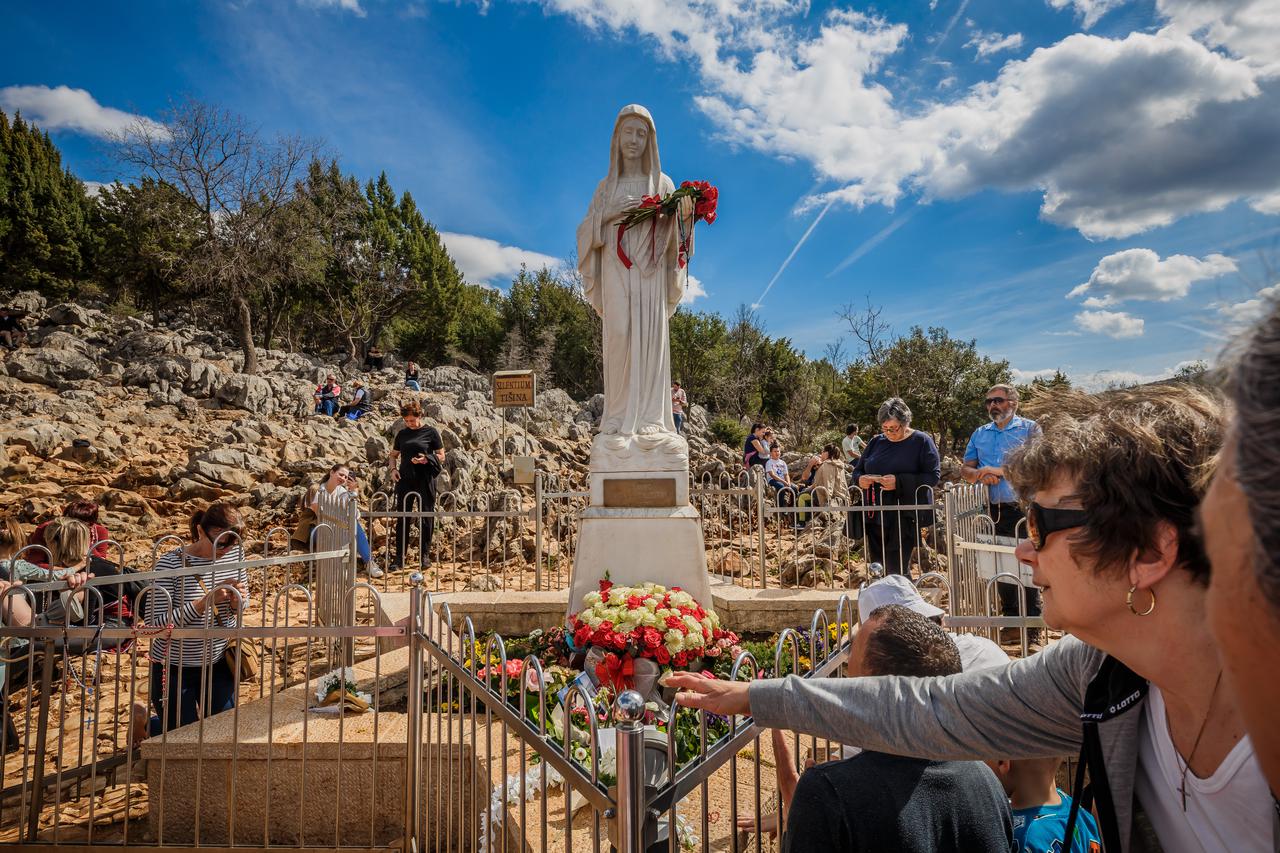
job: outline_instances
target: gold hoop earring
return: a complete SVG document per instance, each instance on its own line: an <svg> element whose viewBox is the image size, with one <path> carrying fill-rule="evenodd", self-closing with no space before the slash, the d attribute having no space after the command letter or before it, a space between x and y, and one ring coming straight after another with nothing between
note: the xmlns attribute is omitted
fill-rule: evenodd
<svg viewBox="0 0 1280 853"><path fill-rule="evenodd" d="M1134 615L1141 616L1146 616L1151 614L1154 610L1156 606L1156 597L1153 590L1147 590L1151 598L1149 607L1144 611L1137 611L1134 607L1133 602L1134 594L1137 589L1136 584L1129 589L1126 598L1126 602L1129 609Z"/></svg>

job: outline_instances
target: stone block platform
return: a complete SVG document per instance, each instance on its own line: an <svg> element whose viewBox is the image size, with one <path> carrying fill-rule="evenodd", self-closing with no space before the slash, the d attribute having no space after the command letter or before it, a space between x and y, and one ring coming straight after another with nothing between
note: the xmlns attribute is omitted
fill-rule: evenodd
<svg viewBox="0 0 1280 853"><path fill-rule="evenodd" d="M848 594L852 607L852 619L856 622L857 590L771 589L747 589L713 579L711 586L713 607L727 627L739 633L776 632L788 627L809 627L815 610L824 608L831 623L835 622L837 602L842 594ZM432 594L432 603L438 617L447 601L456 626L461 626L464 617L470 617L477 632L497 632L507 636L521 636L539 628L544 630L563 624L568 605L568 591L546 592L502 591L496 592L464 592ZM409 593L392 593L382 595L381 624L393 624L408 617Z"/></svg>
<svg viewBox="0 0 1280 853"><path fill-rule="evenodd" d="M314 686L299 685L210 718L173 731L165 739L151 738L141 745L150 795L150 828L153 839L165 845L198 843L213 844L332 846L336 844L376 847L395 843L403 835L407 718L403 710L338 717L305 712L306 706L315 704ZM374 673L378 657L356 664L357 681L362 691L382 690L384 698L406 684L408 649L382 655L380 672ZM474 765L469 743L449 746L424 745L424 761L440 777L468 784ZM477 818L457 816L449 835L463 838L475 831L457 825ZM424 814L434 813L424 807L431 791L423 789ZM428 834L444 829L427 825Z"/></svg>

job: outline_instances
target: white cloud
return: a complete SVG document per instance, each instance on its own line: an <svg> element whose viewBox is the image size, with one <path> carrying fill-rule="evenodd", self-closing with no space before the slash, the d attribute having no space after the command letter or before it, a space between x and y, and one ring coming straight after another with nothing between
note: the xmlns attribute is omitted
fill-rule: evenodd
<svg viewBox="0 0 1280 853"><path fill-rule="evenodd" d="M1104 15L1112 9L1122 5L1127 0L1048 0L1050 6L1057 9L1073 8L1074 12L1081 18L1084 29L1089 29Z"/></svg>
<svg viewBox="0 0 1280 853"><path fill-rule="evenodd" d="M103 182L89 180L85 180L81 183L84 183L86 194L91 197L95 197L99 195L103 187L108 185Z"/></svg>
<svg viewBox="0 0 1280 853"><path fill-rule="evenodd" d="M1143 336L1145 322L1143 319L1132 316L1125 312L1118 312L1099 310L1087 310L1076 314L1074 319L1077 326L1085 331L1105 335L1116 340Z"/></svg>
<svg viewBox="0 0 1280 853"><path fill-rule="evenodd" d="M1230 325L1243 326L1248 325L1259 319L1268 305L1273 304L1275 300L1280 299L1280 283L1260 289L1254 297L1237 303L1221 303L1216 306L1220 315L1224 317Z"/></svg>
<svg viewBox="0 0 1280 853"><path fill-rule="evenodd" d="M1145 384L1168 378L1173 374L1174 370L1164 370L1153 373L1141 373L1134 371L1108 369L1086 374L1073 374L1069 377L1074 385L1088 392L1095 392L1112 388Z"/></svg>
<svg viewBox="0 0 1280 853"><path fill-rule="evenodd" d="M983 58L993 54L1008 50L1015 50L1021 47L1023 43L1023 37L1021 33L1015 33L1007 35L996 33L984 33L976 30L973 35L964 46L968 48L974 48L978 58Z"/></svg>
<svg viewBox="0 0 1280 853"><path fill-rule="evenodd" d="M1280 73L1280 52L1276 49L1280 40L1280 5L1273 0L1157 0L1157 10L1168 22L1166 31L1171 34L1194 34L1210 46L1222 48L1268 74Z"/></svg>
<svg viewBox="0 0 1280 853"><path fill-rule="evenodd" d="M1088 295L1085 305L1093 308L1111 306L1127 300L1146 301L1169 301L1186 297L1193 282L1218 277L1237 270L1235 260L1220 254L1212 254L1200 259L1186 255L1172 255L1162 261L1152 249L1136 248L1113 253L1101 259L1086 282L1076 287L1068 295L1069 299Z"/></svg>
<svg viewBox="0 0 1280 853"><path fill-rule="evenodd" d="M1011 368L1010 371L1012 380L1014 384L1027 384L1036 379L1051 379L1057 372L1057 368L1053 368L1036 370L1025 370L1017 368Z"/></svg>
<svg viewBox="0 0 1280 853"><path fill-rule="evenodd" d="M53 87L39 85L15 86L0 88L0 106L10 113L21 112L24 118L48 131L69 130L103 138L127 132L140 123L157 133L165 134L164 126L148 118L99 104L89 92L83 89L74 89L64 85Z"/></svg>
<svg viewBox="0 0 1280 853"><path fill-rule="evenodd" d="M564 263L560 258L517 247L503 245L492 239L450 232L439 232L447 249L466 280L473 283L500 286L508 284L518 273L523 264L533 271L545 267L556 269Z"/></svg>
<svg viewBox="0 0 1280 853"><path fill-rule="evenodd" d="M1241 199L1267 211L1280 206L1280 76L1263 72L1279 53L1275 42L1259 44L1245 32L1246 17L1217 0L1219 26L1182 15L1190 0L1161 0L1169 26L1154 34L1135 32L1118 39L1078 33L1005 64L995 78L933 101L898 102L890 88L898 79L882 72L911 36L905 25L849 10L829 10L814 26L806 17L810 5L779 0L541 0L547 8L567 14L590 28L647 36L663 58L694 62L706 92L694 99L729 143L810 163L819 177L838 188L808 200L803 210L834 200L857 208L870 203L892 206L906 193L953 199L986 189L1042 193L1042 217L1095 238L1123 237L1168 224L1191 213L1215 211ZM1112 4L1094 2L1074 5L1093 20ZM1233 7L1260 4L1231 0Z"/></svg>
<svg viewBox="0 0 1280 853"><path fill-rule="evenodd" d="M299 5L320 9L337 9L350 12L361 18L366 17L366 12L360 3L360 0L298 0Z"/></svg>
<svg viewBox="0 0 1280 853"><path fill-rule="evenodd" d="M706 297L707 293L700 279L692 275L686 266L685 270L686 280L686 285L684 294L680 300L680 304L687 305L692 304L695 300Z"/></svg>

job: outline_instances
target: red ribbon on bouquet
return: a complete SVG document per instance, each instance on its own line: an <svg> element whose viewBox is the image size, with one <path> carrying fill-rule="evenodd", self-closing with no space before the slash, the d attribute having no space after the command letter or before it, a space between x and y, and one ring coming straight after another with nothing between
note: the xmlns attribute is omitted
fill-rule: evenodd
<svg viewBox="0 0 1280 853"><path fill-rule="evenodd" d="M612 686L616 693L620 693L634 684L634 660L631 656L621 657L610 652L596 667L596 675L600 682Z"/></svg>
<svg viewBox="0 0 1280 853"><path fill-rule="evenodd" d="M631 269L633 264L623 248L623 237L629 226L624 222L618 224L616 253L626 269ZM638 209L661 209L661 199L658 195L643 196ZM652 260L655 254L656 230L656 213L651 219L650 251Z"/></svg>

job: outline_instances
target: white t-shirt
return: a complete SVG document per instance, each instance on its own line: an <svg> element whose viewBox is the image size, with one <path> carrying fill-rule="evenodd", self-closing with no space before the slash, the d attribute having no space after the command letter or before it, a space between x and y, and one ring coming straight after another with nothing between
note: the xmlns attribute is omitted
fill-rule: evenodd
<svg viewBox="0 0 1280 853"><path fill-rule="evenodd" d="M1272 800L1249 736L1239 741L1210 777L1201 780L1192 771L1186 774L1187 797L1185 814L1180 791L1183 765L1174 748L1168 730L1165 705L1160 689L1152 684L1143 713L1136 784L1137 798L1152 824L1166 853L1271 853L1278 839L1273 839Z"/></svg>
<svg viewBox="0 0 1280 853"><path fill-rule="evenodd" d="M788 468L787 464L781 459L775 459L771 458L765 462L764 466L766 473L776 479L784 482L787 480Z"/></svg>
<svg viewBox="0 0 1280 853"><path fill-rule="evenodd" d="M986 637L965 633L949 633L956 645L962 662L962 671L966 672L999 666L1009 665L1011 658L998 645Z"/></svg>

